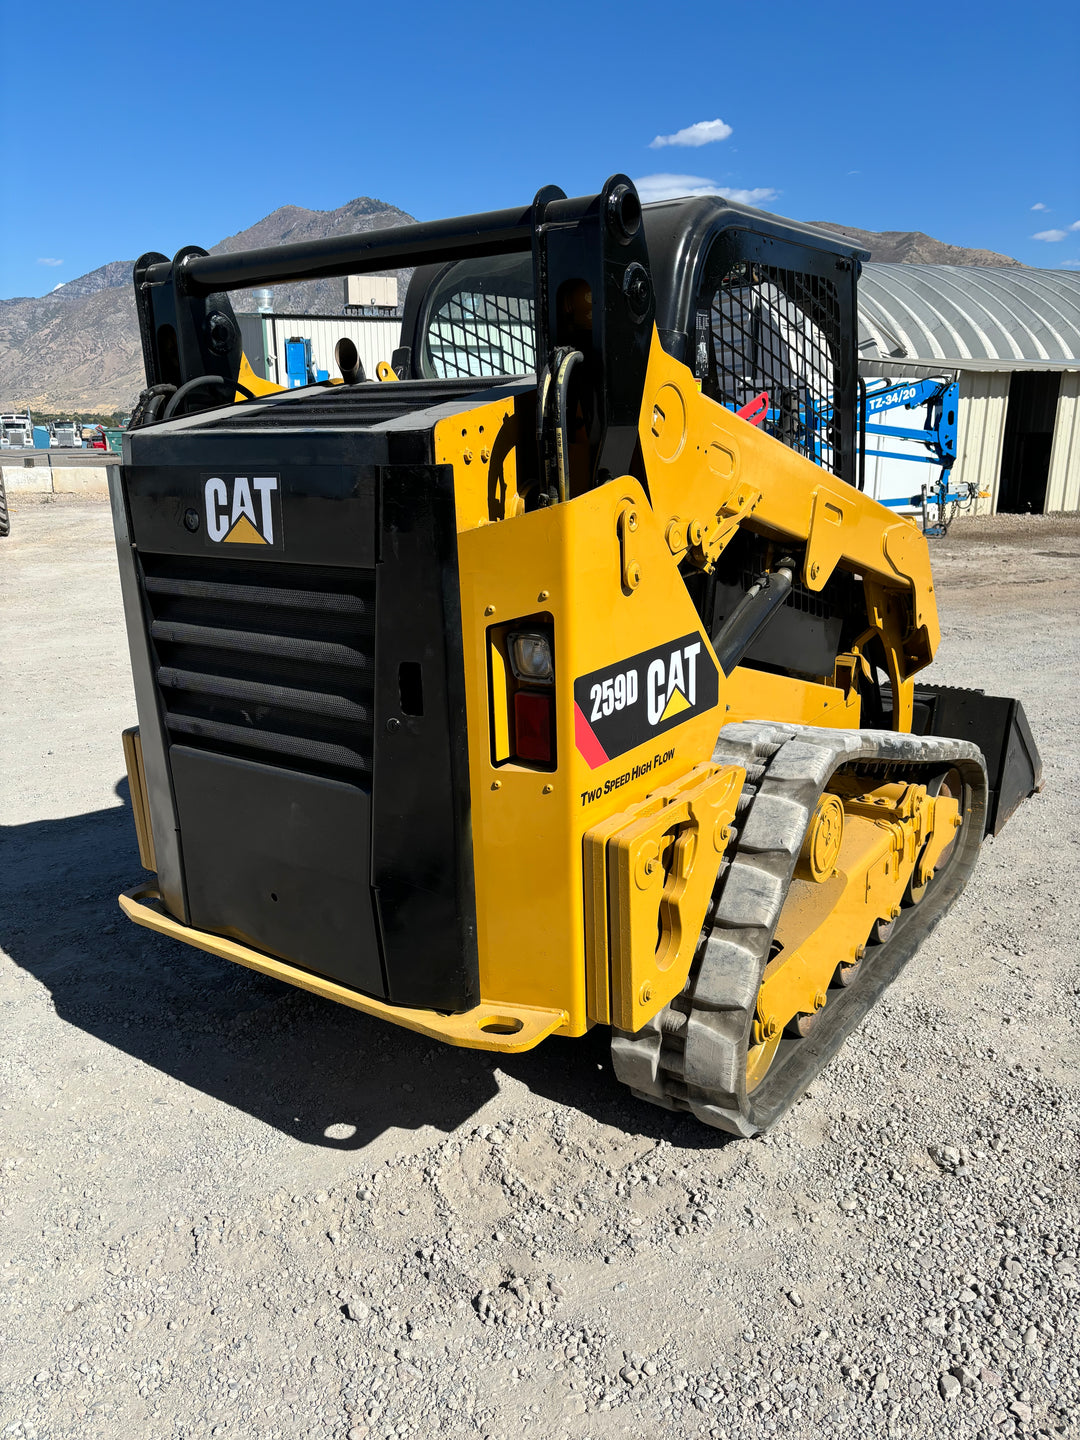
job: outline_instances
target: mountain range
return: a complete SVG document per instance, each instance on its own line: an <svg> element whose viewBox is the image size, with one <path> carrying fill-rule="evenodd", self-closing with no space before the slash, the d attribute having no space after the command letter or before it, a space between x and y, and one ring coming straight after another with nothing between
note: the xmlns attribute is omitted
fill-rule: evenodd
<svg viewBox="0 0 1080 1440"><path fill-rule="evenodd" d="M44 297L0 300L0 410L30 407L50 412L130 410L145 382L132 285L133 261L113 261L63 285ZM333 211L316 211L294 206L282 206L250 227L209 248L215 253L328 237L410 222L414 218L396 207L368 197L360 197ZM274 307L282 313L340 314L343 303L343 280L335 279L274 286ZM237 310L254 309L250 293L241 291L231 297ZM399 292L403 297L408 272L399 273Z"/></svg>
<svg viewBox="0 0 1080 1440"><path fill-rule="evenodd" d="M44 297L0 300L0 410L30 407L51 412L130 409L144 383L140 342L131 285L132 261L112 261L59 287ZM410 222L414 217L377 199L358 197L337 209L321 212L290 205L281 207L248 228L210 247L215 253L353 233ZM812 222L861 244L875 261L980 266L1017 266L1021 262L990 251L950 246L918 231L874 232L828 222ZM281 314L340 314L342 307L342 280L335 279L274 286L274 309ZM252 310L251 296L245 291L232 296L235 309ZM400 299L410 272L398 272Z"/></svg>
<svg viewBox="0 0 1080 1440"><path fill-rule="evenodd" d="M873 262L884 263L925 264L997 268L1008 267L1022 267L1022 262L1008 256L984 249L960 247L944 243L920 231L895 231L875 232L825 221L815 221L815 226L838 234L869 251Z"/></svg>

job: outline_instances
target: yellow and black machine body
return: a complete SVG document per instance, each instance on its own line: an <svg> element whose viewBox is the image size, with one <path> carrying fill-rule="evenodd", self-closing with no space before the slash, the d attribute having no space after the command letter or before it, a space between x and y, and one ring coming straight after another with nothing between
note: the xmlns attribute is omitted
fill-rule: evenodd
<svg viewBox="0 0 1080 1440"><path fill-rule="evenodd" d="M1019 702L919 684L940 637L927 545L917 528L862 493L856 304L861 253L838 239L712 197L641 206L631 181L615 175L598 194L572 200L550 187L526 207L253 252L146 254L134 269L147 379L114 483L113 506L140 726L125 739L142 861L155 878L120 901L134 922L448 1043L509 1052L608 1025L617 1075L642 1097L744 1136L771 1124L827 1060L961 891L983 841L1040 782L1041 765ZM245 286L412 267L399 348L368 377L352 343L338 345L339 380L281 393L247 365L228 294Z"/></svg>

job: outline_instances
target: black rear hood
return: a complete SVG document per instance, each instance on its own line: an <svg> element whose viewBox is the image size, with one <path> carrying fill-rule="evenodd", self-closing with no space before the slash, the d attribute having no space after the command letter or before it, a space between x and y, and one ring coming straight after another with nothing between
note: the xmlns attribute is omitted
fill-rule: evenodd
<svg viewBox="0 0 1080 1440"><path fill-rule="evenodd" d="M112 478L119 556L161 890L166 908L181 921L240 941L394 1003L455 1012L479 1002L453 472L432 463L433 420L466 407L473 380L313 388L138 429L125 437L124 463Z"/></svg>

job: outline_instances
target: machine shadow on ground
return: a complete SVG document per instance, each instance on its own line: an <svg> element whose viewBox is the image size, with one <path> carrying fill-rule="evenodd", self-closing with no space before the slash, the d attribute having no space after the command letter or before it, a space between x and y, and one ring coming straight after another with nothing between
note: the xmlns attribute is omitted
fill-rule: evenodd
<svg viewBox="0 0 1080 1440"><path fill-rule="evenodd" d="M50 991L58 1018L155 1069L306 1144L359 1151L388 1129L427 1126L449 1133L475 1115L499 1090L498 1070L539 1094L643 1138L676 1140L683 1146L718 1148L728 1137L636 1100L617 1083L611 1070L607 1031L599 1028L581 1040L550 1039L533 1052L509 1057L448 1047L129 924L119 911L115 897L146 879L135 858L135 840L126 779L115 787L123 805L63 819L0 827L0 865L7 896L0 918L0 948Z"/></svg>

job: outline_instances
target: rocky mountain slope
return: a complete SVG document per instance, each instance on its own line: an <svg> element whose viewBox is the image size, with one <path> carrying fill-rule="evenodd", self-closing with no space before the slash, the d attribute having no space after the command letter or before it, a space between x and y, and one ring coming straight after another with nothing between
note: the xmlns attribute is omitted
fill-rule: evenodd
<svg viewBox="0 0 1080 1440"><path fill-rule="evenodd" d="M397 208L366 197L360 197L333 211L318 211L285 205L247 229L212 246L211 253L229 253L237 250L313 240L412 222L414 217ZM343 305L343 282L340 278L274 286L274 309L282 313L303 314L339 314ZM253 309L250 293L240 292L231 296L236 310ZM389 272L399 276L399 299L403 300L409 271Z"/></svg>
<svg viewBox="0 0 1080 1440"><path fill-rule="evenodd" d="M105 289L129 286L131 279L133 260L122 260L109 262L82 276L58 286L52 293L54 297L68 301L75 299L81 299Z"/></svg>
<svg viewBox="0 0 1080 1440"><path fill-rule="evenodd" d="M132 405L143 383L142 358L131 287L131 261L113 261L69 282L44 297L0 300L0 408L32 407L54 412L66 409L124 409ZM359 197L333 211L318 211L290 205L281 207L257 223L211 247L214 253L354 233L410 221L414 217L377 199ZM815 222L866 247L875 261L1013 267L1020 262L993 252L947 245L920 232L872 232L826 222ZM343 283L338 279L277 286L274 290L274 309L286 313L341 313ZM233 296L236 308L251 309L250 295ZM402 299L408 272L399 272L399 293Z"/></svg>
<svg viewBox="0 0 1080 1440"><path fill-rule="evenodd" d="M42 297L0 300L0 409L29 406L49 411L130 408L144 383L140 342L131 285L132 261L112 261ZM249 228L210 247L214 253L355 233L410 221L413 217L397 208L367 197L360 197L333 211L317 211L284 205ZM342 280L327 280L275 287L274 307L286 313L340 313L342 306ZM249 294L233 295L236 308L253 308Z"/></svg>
<svg viewBox="0 0 1080 1440"><path fill-rule="evenodd" d="M961 247L947 244L919 231L897 231L875 232L829 222L815 221L814 226L837 233L870 251L871 261L881 263L926 264L986 267L1021 267L1021 262L1011 257L984 249Z"/></svg>

